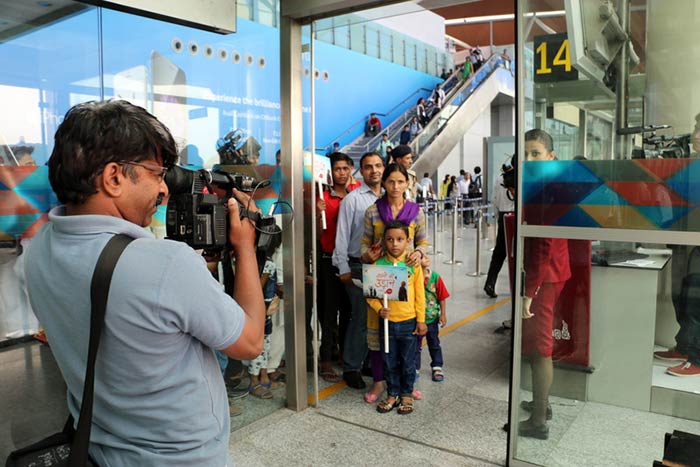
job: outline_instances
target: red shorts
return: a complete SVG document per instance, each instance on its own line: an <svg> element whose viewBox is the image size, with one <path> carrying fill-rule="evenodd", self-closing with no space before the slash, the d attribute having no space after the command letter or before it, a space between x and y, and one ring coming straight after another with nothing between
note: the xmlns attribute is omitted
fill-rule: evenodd
<svg viewBox="0 0 700 467"><path fill-rule="evenodd" d="M530 312L534 314L533 318L523 320L522 349L522 354L526 356L533 356L536 352L539 356L546 357L552 357L554 345L553 335L554 309L557 301L567 281L552 283L543 283L540 287L536 297L532 301Z"/></svg>

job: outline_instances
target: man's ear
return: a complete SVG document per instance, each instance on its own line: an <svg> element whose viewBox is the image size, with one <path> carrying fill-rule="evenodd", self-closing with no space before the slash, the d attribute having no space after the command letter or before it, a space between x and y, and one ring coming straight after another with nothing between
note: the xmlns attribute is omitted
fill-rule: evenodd
<svg viewBox="0 0 700 467"><path fill-rule="evenodd" d="M125 177L122 166L115 162L110 162L105 167L102 173L98 178L98 191L104 192L107 196L115 198L121 196Z"/></svg>
<svg viewBox="0 0 700 467"><path fill-rule="evenodd" d="M554 160L556 159L556 155L554 151L551 151L548 156L549 156L548 159L550 160Z"/></svg>

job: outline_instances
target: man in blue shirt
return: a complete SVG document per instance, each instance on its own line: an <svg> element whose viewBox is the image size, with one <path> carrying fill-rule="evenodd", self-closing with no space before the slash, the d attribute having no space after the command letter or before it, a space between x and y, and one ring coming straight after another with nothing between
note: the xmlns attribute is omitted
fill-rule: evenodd
<svg viewBox="0 0 700 467"><path fill-rule="evenodd" d="M96 367L94 404L89 454L99 465L154 466L232 465L228 462L229 412L225 387L213 349L238 359L252 359L262 351L265 310L255 254L255 229L248 220L241 220L236 201L229 200L229 240L236 260L235 297L228 297L208 272L204 259L183 243L156 239L145 229L161 200L169 194L164 175L177 159L174 141L166 127L148 112L125 101L81 103L70 110L56 133L54 150L49 160L49 181L63 205L50 211L48 223L38 232L26 252L26 278L31 304L44 329L67 385L69 410L77 421L79 415L90 330L90 281L97 259L108 240L120 232L136 238L123 253L113 273ZM236 197L247 205L246 196L233 190Z"/></svg>
<svg viewBox="0 0 700 467"><path fill-rule="evenodd" d="M368 152L363 155L360 161L360 172L365 183L351 192L341 201L338 215L336 241L332 259L333 265L338 268L340 281L344 283L350 299L352 310L346 333L343 354L343 378L350 387L362 390L366 386L359 371L368 352L367 341L367 307L361 286L362 277L361 242L365 226L364 221L366 209L378 200L382 193L381 181L384 168L383 160L378 153ZM353 280L359 281L359 287Z"/></svg>

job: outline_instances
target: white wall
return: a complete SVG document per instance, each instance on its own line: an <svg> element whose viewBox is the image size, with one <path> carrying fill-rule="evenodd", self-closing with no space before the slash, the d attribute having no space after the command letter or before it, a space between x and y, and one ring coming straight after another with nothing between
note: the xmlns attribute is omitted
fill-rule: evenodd
<svg viewBox="0 0 700 467"><path fill-rule="evenodd" d="M471 173L474 167L478 165L483 169L484 143L483 138L491 136L491 107L488 107L485 111L480 114L474 123L464 136L462 145L458 144L452 150L447 157L439 167L437 173L437 179L441 182L444 178L446 174L455 175L459 175L459 170L462 169ZM462 146L464 150L464 154L462 154Z"/></svg>
<svg viewBox="0 0 700 467"><path fill-rule="evenodd" d="M394 30L420 41L435 47L440 51L445 50L445 29L444 18L430 11L425 10L413 3L405 3L364 11L356 14L365 17L373 22Z"/></svg>

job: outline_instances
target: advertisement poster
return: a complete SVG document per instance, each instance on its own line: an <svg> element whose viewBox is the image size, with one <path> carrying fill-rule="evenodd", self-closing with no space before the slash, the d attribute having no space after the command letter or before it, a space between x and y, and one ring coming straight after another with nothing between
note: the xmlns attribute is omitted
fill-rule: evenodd
<svg viewBox="0 0 700 467"><path fill-rule="evenodd" d="M407 287L408 281L408 270L406 266L367 265L363 265L363 288L364 296L368 298L377 298L381 299L386 292L388 300L401 301L408 301Z"/></svg>

